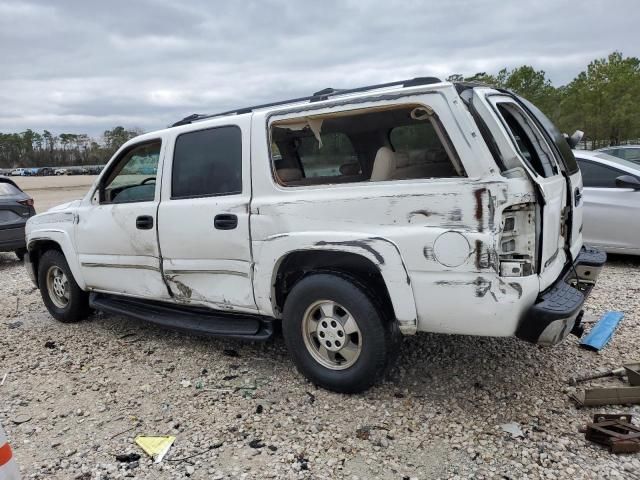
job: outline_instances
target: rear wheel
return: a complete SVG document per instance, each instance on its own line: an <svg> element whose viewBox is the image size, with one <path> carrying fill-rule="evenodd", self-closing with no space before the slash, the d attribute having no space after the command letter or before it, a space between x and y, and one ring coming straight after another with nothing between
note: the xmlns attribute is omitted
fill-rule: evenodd
<svg viewBox="0 0 640 480"><path fill-rule="evenodd" d="M360 392L372 386L383 374L396 346L396 334L391 323L384 318L383 309L377 306L365 289L352 280L336 274L322 274L310 275L298 282L287 297L284 308L283 333L287 347L299 371L316 384L330 390L346 393Z"/></svg>
<svg viewBox="0 0 640 480"><path fill-rule="evenodd" d="M15 254L21 262L22 261L23 261L26 253L26 249L25 248L21 248L14 251Z"/></svg>
<svg viewBox="0 0 640 480"><path fill-rule="evenodd" d="M88 294L80 289L76 282L62 253L56 250L47 250L40 259L38 269L38 282L45 305L52 316L61 322L70 323L79 321L85 318L89 314Z"/></svg>

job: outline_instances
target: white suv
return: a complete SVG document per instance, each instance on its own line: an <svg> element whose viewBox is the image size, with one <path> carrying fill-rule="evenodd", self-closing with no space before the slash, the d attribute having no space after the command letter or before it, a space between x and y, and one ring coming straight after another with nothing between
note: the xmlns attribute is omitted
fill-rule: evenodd
<svg viewBox="0 0 640 480"><path fill-rule="evenodd" d="M542 344L553 344L579 329L582 305L607 256L582 245L582 179L568 143L546 117L530 103L508 92L471 84L452 84L429 77L348 90L325 89L312 96L213 115L191 115L167 129L142 135L121 146L84 199L52 209L29 220L27 265L52 316L67 323L83 319L91 307L202 334L263 340L272 336L275 322L281 322L286 345L300 371L318 385L341 392L363 391L379 378L397 350L400 336L424 332L517 337Z"/></svg>

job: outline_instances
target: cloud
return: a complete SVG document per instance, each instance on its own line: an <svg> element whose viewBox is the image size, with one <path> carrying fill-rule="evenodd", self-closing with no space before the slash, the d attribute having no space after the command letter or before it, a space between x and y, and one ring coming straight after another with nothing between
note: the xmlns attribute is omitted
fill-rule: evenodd
<svg viewBox="0 0 640 480"><path fill-rule="evenodd" d="M40 130L86 132L94 136L117 124L149 130L163 127L192 112L211 112L308 94L326 87L348 87L427 75L445 77L453 73L495 72L501 68L529 64L546 71L556 85L567 83L593 59L619 49L626 55L640 56L635 34L639 9L634 0L593 0L578 10L573 2L550 0L528 3L493 0L433 2L403 0L296 2L289 0L227 2L158 0L94 2L62 0L56 2L0 0L0 131ZM615 11L615 22L606 21Z"/></svg>

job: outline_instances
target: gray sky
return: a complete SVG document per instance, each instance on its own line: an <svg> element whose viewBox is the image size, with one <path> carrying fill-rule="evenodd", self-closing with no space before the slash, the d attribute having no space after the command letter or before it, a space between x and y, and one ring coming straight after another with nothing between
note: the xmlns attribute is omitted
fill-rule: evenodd
<svg viewBox="0 0 640 480"><path fill-rule="evenodd" d="M592 60L619 49L625 56L640 56L640 3L636 0L537 0L533 2L499 0L383 1L247 1L108 0L103 2L63 0L52 1L0 0L0 132L47 129L55 133L88 133L94 137L116 125L154 130L195 112L205 113L314 93L324 87L351 87L420 76L447 76L453 73L497 72L501 68L529 64L546 71L555 85L566 84Z"/></svg>

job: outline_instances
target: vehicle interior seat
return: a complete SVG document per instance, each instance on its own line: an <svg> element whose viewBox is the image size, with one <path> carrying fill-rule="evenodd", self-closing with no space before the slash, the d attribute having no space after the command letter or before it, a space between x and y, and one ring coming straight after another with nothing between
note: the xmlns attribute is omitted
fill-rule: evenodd
<svg viewBox="0 0 640 480"><path fill-rule="evenodd" d="M394 153L389 146L380 147L377 152L373 163L372 172L370 178L371 182L390 180L396 169L396 159Z"/></svg>

